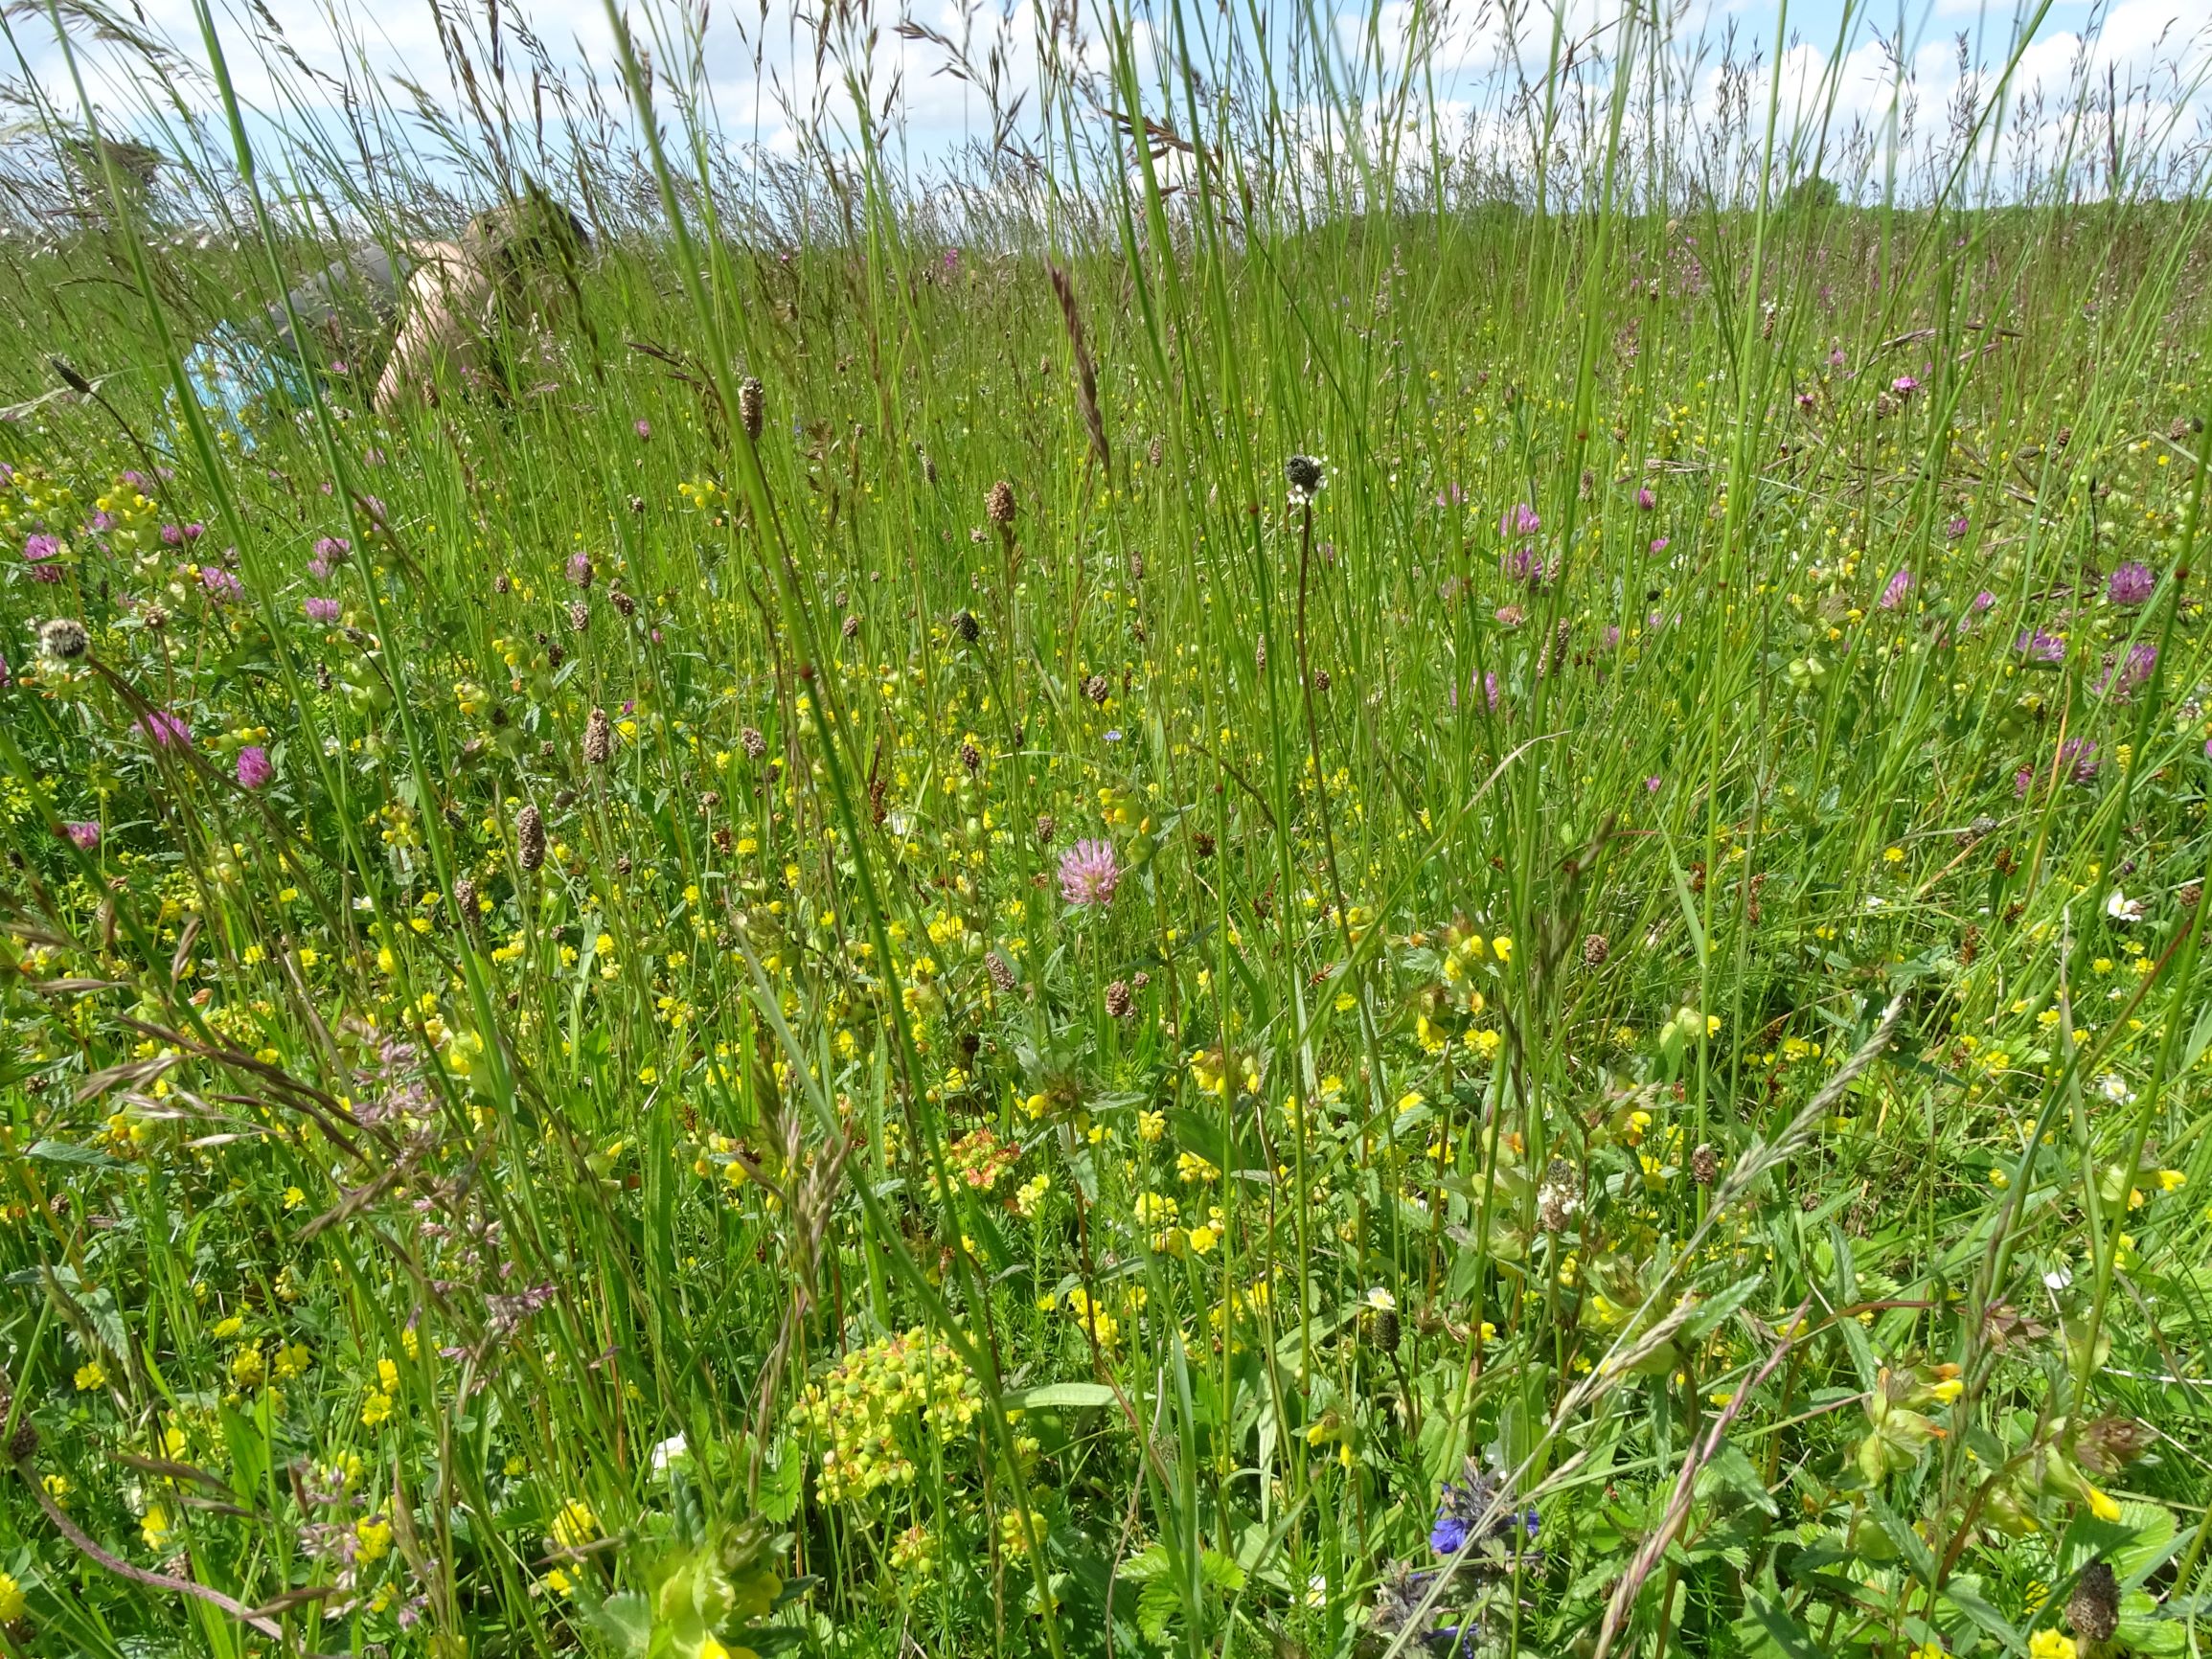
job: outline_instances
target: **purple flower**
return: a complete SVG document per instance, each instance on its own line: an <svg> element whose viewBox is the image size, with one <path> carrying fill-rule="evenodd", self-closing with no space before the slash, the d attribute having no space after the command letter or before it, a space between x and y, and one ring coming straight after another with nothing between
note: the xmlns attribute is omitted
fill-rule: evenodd
<svg viewBox="0 0 2212 1659"><path fill-rule="evenodd" d="M1525 546L1500 557L1500 571L1511 580L1524 582L1531 586L1543 585L1549 576L1542 558L1530 547Z"/></svg>
<svg viewBox="0 0 2212 1659"><path fill-rule="evenodd" d="M180 716L168 711L151 710L137 724L157 749L173 746L190 748L191 744L189 724Z"/></svg>
<svg viewBox="0 0 2212 1659"><path fill-rule="evenodd" d="M1839 345L1832 349L1827 360L1831 368L1841 368L1845 366L1847 359L1842 349Z"/></svg>
<svg viewBox="0 0 2212 1659"><path fill-rule="evenodd" d="M1102 907L1110 902L1123 874L1110 842L1086 838L1074 844L1061 856L1059 875L1062 897L1070 905Z"/></svg>
<svg viewBox="0 0 2212 1659"><path fill-rule="evenodd" d="M164 545L171 548L181 546L185 538L185 534L181 526L174 524L164 524L160 529L160 538Z"/></svg>
<svg viewBox="0 0 2212 1659"><path fill-rule="evenodd" d="M57 557L64 549L59 538L49 534L34 534L26 537L23 549L23 556L26 561L35 564Z"/></svg>
<svg viewBox="0 0 2212 1659"><path fill-rule="evenodd" d="M67 821L62 826L62 833L81 851L90 852L98 847L102 838L102 829L98 823L85 821Z"/></svg>
<svg viewBox="0 0 2212 1659"><path fill-rule="evenodd" d="M199 578L201 585L212 601L219 603L242 600L244 592L241 581L234 573L217 566L202 567Z"/></svg>
<svg viewBox="0 0 2212 1659"><path fill-rule="evenodd" d="M580 551L571 555L566 565L567 580L581 590L591 587L595 573L593 563L586 553Z"/></svg>
<svg viewBox="0 0 2212 1659"><path fill-rule="evenodd" d="M1500 518L1500 534L1528 536L1536 534L1541 529L1541 520L1530 504L1523 502L1517 504Z"/></svg>
<svg viewBox="0 0 2212 1659"><path fill-rule="evenodd" d="M318 580L328 580L334 567L344 562L350 554L350 541L345 537L326 536L316 540L308 568Z"/></svg>
<svg viewBox="0 0 2212 1659"><path fill-rule="evenodd" d="M1970 608L1973 613L1977 615L1988 611L1995 602L1995 595L1989 590L1985 589L1977 592L1971 602Z"/></svg>
<svg viewBox="0 0 2212 1659"><path fill-rule="evenodd" d="M266 785L273 778L274 768L264 748L258 745L248 745L241 748L238 754L236 771L239 784L246 789L257 790Z"/></svg>
<svg viewBox="0 0 2212 1659"><path fill-rule="evenodd" d="M89 522L89 529L96 533L104 533L113 529L116 521L113 515L105 510L99 510L93 513Z"/></svg>
<svg viewBox="0 0 2212 1659"><path fill-rule="evenodd" d="M944 250L942 261L943 268L946 275L957 274L961 258L961 250L957 247L947 247Z"/></svg>
<svg viewBox="0 0 2212 1659"><path fill-rule="evenodd" d="M1428 1538L1432 1552L1440 1556L1455 1555L1465 1546L1471 1530L1468 1522L1459 1516L1448 1513L1438 1515Z"/></svg>
<svg viewBox="0 0 2212 1659"><path fill-rule="evenodd" d="M1810 412L1816 407L1816 398L1810 392L1800 392L1795 398L1796 405L1800 411Z"/></svg>
<svg viewBox="0 0 2212 1659"><path fill-rule="evenodd" d="M1655 508L1656 500L1655 493L1649 486L1638 488L1635 496L1635 504L1639 510L1650 511Z"/></svg>
<svg viewBox="0 0 2212 1659"><path fill-rule="evenodd" d="M1645 780L1645 784L1648 793L1655 793L1661 788L1663 781L1659 775L1649 775Z"/></svg>
<svg viewBox="0 0 2212 1659"><path fill-rule="evenodd" d="M1920 380L1910 374L1898 375L1891 383L1891 391L1901 398L1908 398L1922 388Z"/></svg>
<svg viewBox="0 0 2212 1659"><path fill-rule="evenodd" d="M187 540L196 540L206 534L206 526L202 523L196 521L183 525L183 534Z"/></svg>
<svg viewBox="0 0 2212 1659"><path fill-rule="evenodd" d="M1948 536L1953 540L1962 539L1966 534L1970 527L1970 520L1964 514L1949 519L1947 526Z"/></svg>
<svg viewBox="0 0 2212 1659"><path fill-rule="evenodd" d="M2037 627L2031 630L2024 630L2016 637L2013 648L2033 663L2055 665L2064 661L2066 648L2063 639Z"/></svg>
<svg viewBox="0 0 2212 1659"><path fill-rule="evenodd" d="M634 432L639 439L646 440L650 438L652 430L651 424L649 420L641 418L634 422Z"/></svg>
<svg viewBox="0 0 2212 1659"><path fill-rule="evenodd" d="M1617 625L1608 626L1603 635L1603 648L1608 650L1618 648L1622 636L1622 629Z"/></svg>
<svg viewBox="0 0 2212 1659"><path fill-rule="evenodd" d="M11 465L0 461L0 487L8 487L13 484L15 470Z"/></svg>
<svg viewBox="0 0 2212 1659"><path fill-rule="evenodd" d="M2139 561L2128 561L2115 569L2108 583L2107 598L2113 605L2130 607L2142 604L2150 599L2156 588L2157 579L2150 567Z"/></svg>
<svg viewBox="0 0 2212 1659"><path fill-rule="evenodd" d="M1913 578L1909 570L1901 568L1895 572L1889 580L1878 602L1880 609L1894 610L1900 606L1913 586Z"/></svg>
<svg viewBox="0 0 2212 1659"><path fill-rule="evenodd" d="M119 476L120 481L142 492L149 488L151 481L145 473L132 469L123 471Z"/></svg>
<svg viewBox="0 0 2212 1659"><path fill-rule="evenodd" d="M2069 738L2061 746L2059 754L2060 769L2070 773L2073 782L2080 785L2093 782L2099 768L2098 745L2084 738Z"/></svg>
<svg viewBox="0 0 2212 1659"><path fill-rule="evenodd" d="M1649 554L1656 555L1664 551L1670 545L1670 538L1662 535L1652 540L1649 544Z"/></svg>
<svg viewBox="0 0 2212 1659"><path fill-rule="evenodd" d="M2157 647L2143 642L2132 647L2124 662L2109 670L2097 688L2100 693L2109 690L2116 696L2125 697L2149 680L2158 659Z"/></svg>
<svg viewBox="0 0 2212 1659"><path fill-rule="evenodd" d="M304 613L309 621L322 625L336 624L340 614L340 604L335 599L324 597L309 597L304 602Z"/></svg>

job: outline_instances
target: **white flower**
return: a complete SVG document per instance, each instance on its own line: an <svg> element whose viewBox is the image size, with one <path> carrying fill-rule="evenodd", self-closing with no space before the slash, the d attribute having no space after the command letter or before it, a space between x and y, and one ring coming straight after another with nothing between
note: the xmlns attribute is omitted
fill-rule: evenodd
<svg viewBox="0 0 2212 1659"><path fill-rule="evenodd" d="M1368 1307L1379 1311L1394 1310L1397 1306L1395 1298L1387 1288L1377 1286L1370 1289L1366 1294L1365 1300Z"/></svg>
<svg viewBox="0 0 2212 1659"><path fill-rule="evenodd" d="M2132 922L2140 920L2143 913L2140 901L2128 898L2121 890L2115 889L2109 898L2105 906L2107 917L2123 923Z"/></svg>
<svg viewBox="0 0 2212 1659"><path fill-rule="evenodd" d="M687 1438L681 1432L652 1446L650 1456L650 1467L656 1476L665 1474L673 1463L687 1456L689 1452Z"/></svg>
<svg viewBox="0 0 2212 1659"><path fill-rule="evenodd" d="M2097 1086L2107 1101L2116 1104L2125 1104L2135 1100L2135 1093L2129 1088L2125 1079L2118 1075L2107 1073L2097 1079Z"/></svg>
<svg viewBox="0 0 2212 1659"><path fill-rule="evenodd" d="M2067 1288L2073 1283L2070 1269L2063 1263L2042 1276L2042 1281L2048 1290L2059 1291Z"/></svg>

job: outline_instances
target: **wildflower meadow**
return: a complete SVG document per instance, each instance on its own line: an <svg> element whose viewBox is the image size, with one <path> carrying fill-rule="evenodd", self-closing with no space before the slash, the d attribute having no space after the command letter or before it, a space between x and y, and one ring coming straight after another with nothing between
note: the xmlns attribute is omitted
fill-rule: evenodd
<svg viewBox="0 0 2212 1659"><path fill-rule="evenodd" d="M2201 22L1908 19L1738 13L1188 5L590 11L582 57L513 7L423 6L423 48L396 63L346 9L84 4L10 8L0 253L0 1655L775 1659L775 1655L2181 1659L2212 1641L2212 971L2201 965L2212 750L2203 507L2212 334ZM349 249L415 247L511 197L573 214L575 246L415 397L378 390L398 322L310 328L294 285Z"/></svg>

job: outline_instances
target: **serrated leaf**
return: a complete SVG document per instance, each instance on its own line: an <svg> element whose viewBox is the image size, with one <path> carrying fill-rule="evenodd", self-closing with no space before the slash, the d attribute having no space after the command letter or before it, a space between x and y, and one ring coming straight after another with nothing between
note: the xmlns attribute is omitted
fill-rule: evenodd
<svg viewBox="0 0 2212 1659"><path fill-rule="evenodd" d="M619 1651L630 1659L643 1659L650 1648L651 1632L651 1609L646 1598L635 1591L625 1591L606 1598L591 1612L591 1622L616 1643Z"/></svg>
<svg viewBox="0 0 2212 1659"><path fill-rule="evenodd" d="M1755 1591L1746 1600L1746 1624L1764 1642L1754 1640L1745 1643L1746 1650L1756 1652L1778 1652L1788 1659L1822 1659L1821 1650L1805 1625L1778 1602Z"/></svg>
<svg viewBox="0 0 2212 1659"><path fill-rule="evenodd" d="M1732 1442L1723 1442L1720 1450L1698 1475L1696 1495L1709 1500L1716 1492L1726 1491L1757 1507L1771 1516L1779 1512L1776 1503L1757 1470L1745 1454Z"/></svg>
<svg viewBox="0 0 2212 1659"><path fill-rule="evenodd" d="M1754 1274L1719 1291L1700 1302L1683 1329L1683 1341L1688 1342L1706 1335L1746 1304L1764 1282L1764 1274Z"/></svg>
<svg viewBox="0 0 2212 1659"><path fill-rule="evenodd" d="M41 1139L26 1149L23 1155L30 1158L91 1168L118 1167L120 1161L97 1148L51 1139Z"/></svg>
<svg viewBox="0 0 2212 1659"><path fill-rule="evenodd" d="M1867 1502L1868 1511L1908 1568L1924 1584L1934 1585L1939 1569L1931 1549L1915 1529L1893 1510L1878 1495L1869 1492Z"/></svg>
<svg viewBox="0 0 2212 1659"><path fill-rule="evenodd" d="M1210 1547L1202 1552L1200 1559L1201 1575L1206 1583L1218 1589L1235 1590L1243 1588L1246 1579L1245 1571L1230 1557Z"/></svg>
<svg viewBox="0 0 2212 1659"><path fill-rule="evenodd" d="M1180 1610L1180 1601L1171 1578L1163 1577L1146 1580L1138 1602L1138 1626L1149 1641L1158 1645L1165 1642L1169 1625Z"/></svg>
<svg viewBox="0 0 2212 1659"><path fill-rule="evenodd" d="M1972 1623L2014 1652L2025 1652L2027 1644L2018 1630L1979 1595L1978 1589L1955 1577L1945 1584L1941 1593L1943 1598L1964 1614Z"/></svg>

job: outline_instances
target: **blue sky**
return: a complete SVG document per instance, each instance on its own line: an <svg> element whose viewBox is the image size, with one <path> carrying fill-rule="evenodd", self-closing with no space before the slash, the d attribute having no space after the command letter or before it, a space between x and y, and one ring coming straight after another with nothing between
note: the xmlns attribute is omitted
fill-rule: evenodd
<svg viewBox="0 0 2212 1659"><path fill-rule="evenodd" d="M1879 0L1859 11L1839 64L1834 52L1845 0L1799 0L1788 10L1783 75L1786 125L1793 98L1807 112L1831 88L1841 123L1882 121L1898 94L1893 47L1901 51L1923 124L1935 125L1959 84L1956 37L1965 34L1974 61L1999 65L2019 23L2013 0ZM2062 102L2093 27L2087 61L2099 85L2109 64L2123 89L2135 84L2179 137L2201 136L2207 105L2197 84L2207 57L2201 0L2062 0L2044 11L2020 75ZM790 148L795 112L842 107L836 68L818 74L809 36L787 0L771 0L764 25L749 5L717 5L706 59L717 122L729 137ZM409 75L444 105L458 106L425 0L386 0L327 11L318 0L269 0L290 49L322 76ZM868 67L877 97L899 75L909 153L926 157L956 138L988 132L989 102L971 85L943 73L940 47L899 38L894 26L906 14L949 36L963 34L961 0L879 0L871 15L878 39ZM1475 142L1507 141L1485 125L1515 77L1501 5L1451 3L1429 63L1440 102ZM503 14L527 20L565 72L598 74L618 104L604 0L504 0ZM326 83L292 75L292 90L261 69L247 44L250 28L239 0L217 0L243 95L265 115L253 125L257 140L278 148L286 96L331 104ZM1732 29L1739 58L1757 50L1770 71L1784 19L1780 8L1733 0L1687 0L1678 39L1718 41ZM968 14L977 61L994 36L1002 41L1006 98L1036 89L1036 11L1030 0L992 0ZM76 103L42 15L11 24L36 76L65 111ZM113 50L88 43L85 54L110 125L144 127L135 98L116 77ZM1619 14L1616 0L1562 0L1565 34L1606 51ZM149 31L177 42L187 59L199 57L190 0L141 0ZM1520 9L1521 74L1540 74L1551 31L1546 0L1507 0ZM1402 40L1413 0L1377 0L1386 51ZM1719 95L1719 74L1708 59L1684 94L1693 118ZM187 75L166 83L192 108L212 110L212 92ZM1356 44L1368 31L1366 11L1328 11L1342 40ZM1183 1L1209 24L1220 17L1215 0ZM1293 0L1262 0L1272 19L1287 16ZM528 103L526 78L514 82L521 106ZM1038 101L1030 97L1023 119L1034 125ZM1755 79L1753 93L1763 103L1767 81Z"/></svg>

